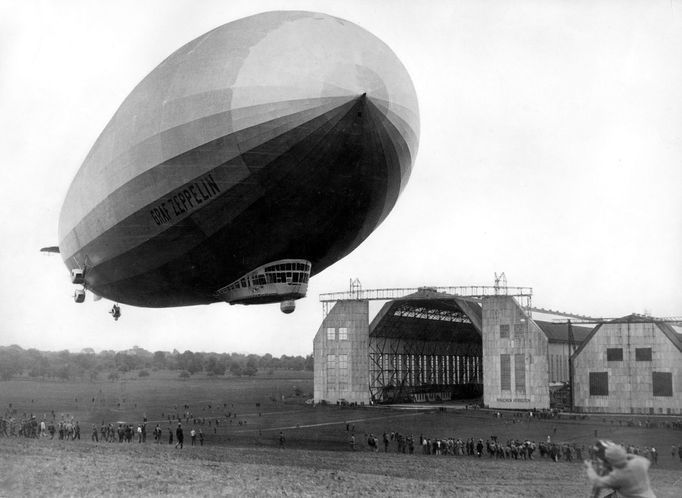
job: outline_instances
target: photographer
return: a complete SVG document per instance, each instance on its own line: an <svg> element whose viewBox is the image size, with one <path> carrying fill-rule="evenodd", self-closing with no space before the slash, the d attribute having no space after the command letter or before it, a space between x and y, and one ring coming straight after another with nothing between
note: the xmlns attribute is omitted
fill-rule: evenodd
<svg viewBox="0 0 682 498"><path fill-rule="evenodd" d="M637 455L627 454L625 449L621 446L610 442L600 441L604 451L603 458L611 470L600 476L590 461L585 461L587 475L596 490L603 488L610 488L617 492L607 496L616 496L624 498L656 498L651 488L648 473L650 462L645 458Z"/></svg>

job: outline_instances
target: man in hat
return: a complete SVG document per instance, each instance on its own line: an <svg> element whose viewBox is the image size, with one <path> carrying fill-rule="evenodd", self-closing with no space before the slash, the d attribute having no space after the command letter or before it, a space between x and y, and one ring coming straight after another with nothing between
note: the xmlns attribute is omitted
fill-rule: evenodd
<svg viewBox="0 0 682 498"><path fill-rule="evenodd" d="M648 472L650 461L642 456L627 453L623 447L614 443L607 441L602 443L605 448L604 455L606 462L613 468L610 472L603 476L598 475L590 461L585 461L587 476L595 488L609 488L618 492L618 496L624 498L655 498L649 479Z"/></svg>

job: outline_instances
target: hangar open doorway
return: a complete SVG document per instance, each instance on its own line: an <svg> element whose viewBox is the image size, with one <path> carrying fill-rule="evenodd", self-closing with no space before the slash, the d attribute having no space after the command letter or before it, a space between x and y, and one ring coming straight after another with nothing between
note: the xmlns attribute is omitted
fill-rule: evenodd
<svg viewBox="0 0 682 498"><path fill-rule="evenodd" d="M411 295L386 303L369 326L369 395L372 402L406 402L447 401L457 398L474 398L482 395L482 364L481 309L479 304L465 298L439 295L433 291L423 289Z"/></svg>

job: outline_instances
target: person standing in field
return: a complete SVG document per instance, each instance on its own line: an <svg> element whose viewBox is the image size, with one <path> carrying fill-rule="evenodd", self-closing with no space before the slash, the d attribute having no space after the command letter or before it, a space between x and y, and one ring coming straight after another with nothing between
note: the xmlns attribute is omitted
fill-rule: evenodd
<svg viewBox="0 0 682 498"><path fill-rule="evenodd" d="M196 438L196 432L194 428L192 428L190 432L191 440L191 446L195 446Z"/></svg>
<svg viewBox="0 0 682 498"><path fill-rule="evenodd" d="M279 447L280 449L284 449L285 439L285 437L282 431L280 431L279 436Z"/></svg>
<svg viewBox="0 0 682 498"><path fill-rule="evenodd" d="M171 428L169 426L168 430L169 436L169 440L168 445L173 444L173 433Z"/></svg>
<svg viewBox="0 0 682 498"><path fill-rule="evenodd" d="M201 429L199 429L199 433L198 434L200 445L203 446L204 440L204 435Z"/></svg>
<svg viewBox="0 0 682 498"><path fill-rule="evenodd" d="M178 423L178 426L176 430L176 434L177 442L175 446L176 448L179 446L181 450L183 448L184 436L183 430L181 424L182 423Z"/></svg>

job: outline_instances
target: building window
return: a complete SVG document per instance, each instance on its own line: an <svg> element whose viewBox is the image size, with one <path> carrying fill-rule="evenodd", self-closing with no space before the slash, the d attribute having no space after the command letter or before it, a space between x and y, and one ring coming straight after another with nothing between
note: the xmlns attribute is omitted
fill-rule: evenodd
<svg viewBox="0 0 682 498"><path fill-rule="evenodd" d="M327 354L327 383L328 389L336 389L337 375L337 362L336 355L332 354Z"/></svg>
<svg viewBox="0 0 682 498"><path fill-rule="evenodd" d="M518 394L526 394L525 383L525 354L515 354L514 356L515 366L514 364L515 374L515 392Z"/></svg>
<svg viewBox="0 0 682 498"><path fill-rule="evenodd" d="M589 382L590 396L608 396L608 372L589 372Z"/></svg>
<svg viewBox="0 0 682 498"><path fill-rule="evenodd" d="M336 338L336 332L335 328L327 328L327 339L330 340L335 340Z"/></svg>
<svg viewBox="0 0 682 498"><path fill-rule="evenodd" d="M511 377L510 358L510 354L500 354L500 368L501 390L504 391L511 391Z"/></svg>
<svg viewBox="0 0 682 498"><path fill-rule="evenodd" d="M636 348L635 353L635 357L636 361L652 361L652 349L650 348Z"/></svg>
<svg viewBox="0 0 682 498"><path fill-rule="evenodd" d="M514 333L515 337L522 337L524 334L525 328L525 324L523 323L516 323L518 324L514 324Z"/></svg>
<svg viewBox="0 0 682 498"><path fill-rule="evenodd" d="M607 348L607 361L623 361L623 352L622 348Z"/></svg>
<svg viewBox="0 0 682 498"><path fill-rule="evenodd" d="M508 324L503 324L499 326L500 328L500 338L509 338L509 336L510 328Z"/></svg>
<svg viewBox="0 0 682 498"><path fill-rule="evenodd" d="M348 390L349 373L348 364L348 355L338 355L338 362L339 370L338 368L339 380L339 390Z"/></svg>
<svg viewBox="0 0 682 498"><path fill-rule="evenodd" d="M348 340L348 329L345 327L341 327L343 328L339 328L339 340Z"/></svg>
<svg viewBox="0 0 682 498"><path fill-rule="evenodd" d="M672 397L672 372L652 372L653 396L657 396Z"/></svg>

